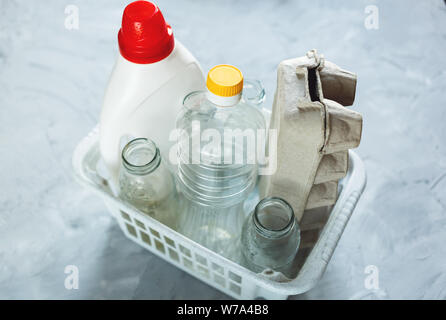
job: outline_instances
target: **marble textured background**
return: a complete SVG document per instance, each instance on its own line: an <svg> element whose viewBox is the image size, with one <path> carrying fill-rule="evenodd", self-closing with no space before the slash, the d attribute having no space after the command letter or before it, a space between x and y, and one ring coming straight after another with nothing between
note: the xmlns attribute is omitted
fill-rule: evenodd
<svg viewBox="0 0 446 320"><path fill-rule="evenodd" d="M303 55L308 49L317 48L330 60L349 70L357 72L359 78L355 108L364 115L363 139L358 152L366 164L368 175L368 186L352 217L324 276L317 287L305 294L293 298L322 298L326 299L371 298L416 299L423 298L446 299L446 70L446 4L441 0L347 1L161 1L159 5L177 37L195 54L205 70L218 63L230 63L238 65L247 77L261 79L266 87L270 106L275 87L276 66L283 59ZM45 1L0 0L0 227L0 298L55 299L105 298L218 299L227 297L125 239L99 198L75 184L71 171L71 154L78 141L97 123L103 92L117 53L116 36L126 1L95 0ZM71 264L79 266L81 288L69 291L64 288L64 267ZM364 288L366 265L376 265L380 272L380 290L375 293ZM79 7L80 30L66 30L64 9L69 3ZM380 11L379 30L367 30L364 26L366 5L377 5Z"/></svg>

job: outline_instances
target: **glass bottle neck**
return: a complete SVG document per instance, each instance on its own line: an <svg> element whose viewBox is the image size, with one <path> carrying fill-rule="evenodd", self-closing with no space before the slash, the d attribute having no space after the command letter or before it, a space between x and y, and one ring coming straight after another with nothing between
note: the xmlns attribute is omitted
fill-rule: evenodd
<svg viewBox="0 0 446 320"><path fill-rule="evenodd" d="M267 238L280 238L285 236L292 230L296 223L293 208L284 200L277 197L269 197L260 201L255 208L253 215L253 220L256 232Z"/></svg>
<svg viewBox="0 0 446 320"><path fill-rule="evenodd" d="M123 166L127 172L136 175L144 175L148 174L152 172L158 168L161 162L161 157L160 152L153 141L145 138L138 138L129 142L124 148L122 152L122 160Z"/></svg>

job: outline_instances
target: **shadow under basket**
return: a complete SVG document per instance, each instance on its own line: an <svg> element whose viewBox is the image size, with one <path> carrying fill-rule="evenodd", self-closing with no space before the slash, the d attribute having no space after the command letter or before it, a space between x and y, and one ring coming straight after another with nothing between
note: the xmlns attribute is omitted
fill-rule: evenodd
<svg viewBox="0 0 446 320"><path fill-rule="evenodd" d="M72 161L76 179L82 185L98 193L103 199L110 212L115 218L126 236L143 247L184 271L213 287L237 299L285 299L289 296L303 293L314 287L322 276L353 211L364 189L366 182L366 173L361 159L353 152L349 151L349 168L347 176L339 182L340 190L337 202L333 207L314 209L305 214L300 224L301 228L301 243L296 260L296 278L284 282L280 274L271 271L257 274L232 261L225 258L193 241L123 202L112 194L107 183L97 172L97 165L100 158L98 144L99 135L96 127L92 132L79 143L74 152Z"/></svg>

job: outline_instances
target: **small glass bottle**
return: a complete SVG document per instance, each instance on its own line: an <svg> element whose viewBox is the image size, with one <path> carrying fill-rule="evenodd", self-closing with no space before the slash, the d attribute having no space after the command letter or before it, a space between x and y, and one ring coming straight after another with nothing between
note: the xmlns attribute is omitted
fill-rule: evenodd
<svg viewBox="0 0 446 320"><path fill-rule="evenodd" d="M172 228L176 229L177 205L178 199L174 179L161 157L159 150L153 141L145 138L138 138L129 142L124 148L122 152L122 164L119 177L120 197L141 211Z"/></svg>
<svg viewBox="0 0 446 320"><path fill-rule="evenodd" d="M287 276L293 273L291 269L300 244L300 230L292 208L286 201L280 198L272 197L268 197L259 202L252 213L248 217L243 226L241 240L243 260L243 264L249 269L255 272L260 273L266 269L270 269L281 272Z"/></svg>

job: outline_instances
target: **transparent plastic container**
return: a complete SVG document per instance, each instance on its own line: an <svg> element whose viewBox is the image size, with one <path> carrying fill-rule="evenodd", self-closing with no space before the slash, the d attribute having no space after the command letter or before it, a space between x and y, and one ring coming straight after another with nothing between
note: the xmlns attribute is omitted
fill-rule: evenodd
<svg viewBox="0 0 446 320"><path fill-rule="evenodd" d="M266 136L265 120L258 103L264 96L263 88L248 84L247 96L243 95L243 76L236 67L220 64L209 71L207 83L207 91L193 92L184 99L183 108L178 116L176 128L179 132L178 153L178 172L179 188L186 199L184 204L178 231L206 247L230 259L237 261L239 253L235 250L240 235L244 217L243 203L252 191L256 183L258 174L257 151L263 152L265 146L258 141L258 134Z"/></svg>
<svg viewBox="0 0 446 320"><path fill-rule="evenodd" d="M229 97L214 96L210 91L199 91L191 93L184 98L183 107L177 118L176 127L180 135L178 143L178 177L180 189L187 198L202 205L220 208L230 207L243 201L254 188L258 173L257 150L263 150L264 146L256 139L259 132L266 135L266 123L260 105L264 98L264 91L259 82L249 81L247 85L247 94Z"/></svg>

